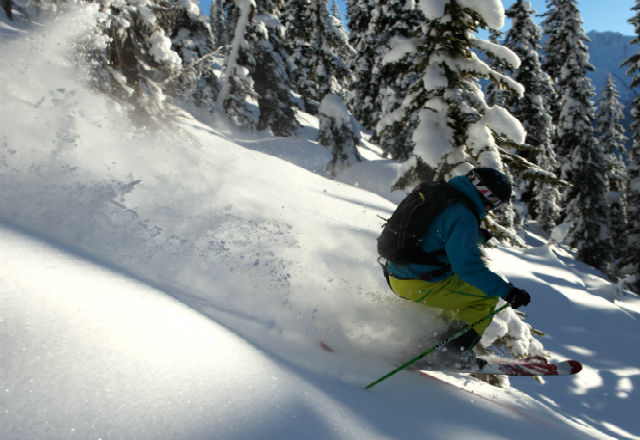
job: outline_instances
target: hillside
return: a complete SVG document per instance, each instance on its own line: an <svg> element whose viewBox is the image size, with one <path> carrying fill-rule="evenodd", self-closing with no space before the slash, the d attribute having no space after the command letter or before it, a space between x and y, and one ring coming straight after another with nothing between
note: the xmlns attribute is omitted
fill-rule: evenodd
<svg viewBox="0 0 640 440"><path fill-rule="evenodd" d="M575 261L567 249L546 243L533 224L526 238L531 249L491 248L490 266L533 294L532 304L525 309L527 322L545 333L539 340L554 359L578 358L586 369L572 378L551 378L544 384L520 377L498 388L464 375L437 375L445 383L404 372L365 392L363 386L392 369L391 359L404 358L420 346L422 336L441 330L442 321L421 307L401 301L389 291L376 263L375 242L383 216L388 216L400 195L387 192L399 164L379 159L375 146L362 147L365 162L330 180L322 172L331 155L316 143L317 120L301 113L304 127L297 136L285 139L232 129L221 122L212 127L181 111L165 126L134 127L122 106L88 89L79 78L68 49L74 37L88 27L89 13L70 14L38 32L25 35L3 22L0 43L3 62L0 66L0 269L0 344L3 354L0 438L8 440L86 438L177 440L262 438L348 439L419 438L439 439L640 438L635 412L640 404L639 334L640 302L636 296L621 296L598 272ZM520 320L509 310L486 333L498 336ZM317 348L321 339L336 349L332 354Z"/></svg>

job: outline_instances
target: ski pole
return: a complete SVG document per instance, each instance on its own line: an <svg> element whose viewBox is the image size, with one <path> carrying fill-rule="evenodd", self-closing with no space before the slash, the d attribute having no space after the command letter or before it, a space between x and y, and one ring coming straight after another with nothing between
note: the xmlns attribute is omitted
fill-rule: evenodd
<svg viewBox="0 0 640 440"><path fill-rule="evenodd" d="M366 386L365 389L369 389L388 378L428 355L444 345L445 345L463 335L477 325L491 318L498 313L510 306L510 304L506 304L501 307L491 312L482 318L475 322L466 326L466 327L427 350L389 373Z"/></svg>

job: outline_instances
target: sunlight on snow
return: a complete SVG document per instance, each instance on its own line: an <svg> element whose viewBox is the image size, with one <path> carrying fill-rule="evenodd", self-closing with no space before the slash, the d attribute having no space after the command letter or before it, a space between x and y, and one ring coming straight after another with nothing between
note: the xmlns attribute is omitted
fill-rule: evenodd
<svg viewBox="0 0 640 440"><path fill-rule="evenodd" d="M623 369L619 369L611 370L612 373L619 377L615 390L616 390L616 396L621 399L625 399L629 398L634 388L633 383L631 377L634 376L638 379L640 379L640 368L625 368Z"/></svg>
<svg viewBox="0 0 640 440"><path fill-rule="evenodd" d="M598 388L604 385L604 381L598 371L586 365L583 365L583 369L579 375L573 376L573 382L574 388L570 391L574 394L579 395L585 395L592 389Z"/></svg>
<svg viewBox="0 0 640 440"><path fill-rule="evenodd" d="M633 383L629 377L623 377L618 380L616 387L616 396L622 399L626 399L633 390Z"/></svg>
<svg viewBox="0 0 640 440"><path fill-rule="evenodd" d="M640 440L640 436L635 435L619 427L607 422L602 422L602 425L607 429L614 433L622 438L624 438L632 440Z"/></svg>
<svg viewBox="0 0 640 440"><path fill-rule="evenodd" d="M580 346L572 345L564 345L564 348L570 351L579 355L584 356L592 357L596 355L596 352L593 351Z"/></svg>
<svg viewBox="0 0 640 440"><path fill-rule="evenodd" d="M584 306L588 308L604 310L617 310L617 307L609 301L601 297L593 295L588 292L582 287L575 288L563 286L558 286L558 291L573 303Z"/></svg>
<svg viewBox="0 0 640 440"><path fill-rule="evenodd" d="M583 369L580 374L573 377L574 388L572 392L577 395L586 395L591 389L595 389L604 386L604 381L599 371L585 365L583 365ZM615 396L623 400L629 398L634 389L633 382L631 376L640 376L640 369L636 368L626 368L622 369L618 369L606 370L611 373L619 377L615 389Z"/></svg>

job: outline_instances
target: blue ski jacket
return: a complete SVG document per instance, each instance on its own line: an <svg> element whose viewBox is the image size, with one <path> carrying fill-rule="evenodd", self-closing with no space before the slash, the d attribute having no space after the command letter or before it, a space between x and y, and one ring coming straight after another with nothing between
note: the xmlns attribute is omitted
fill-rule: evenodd
<svg viewBox="0 0 640 440"><path fill-rule="evenodd" d="M464 281L483 291L486 295L503 297L510 291L510 285L499 276L488 269L481 258L481 251L478 246L479 240L479 228L478 219L462 202L452 204L436 216L428 226L422 237L421 246L425 252L429 252L444 249L446 254L440 258L444 263L449 262L453 270L429 281L436 282L451 276L454 272ZM475 204L477 217L482 219L488 214L475 187L466 176L458 176L449 180L448 184L466 195ZM399 265L389 262L388 269L391 276L400 279L419 279L419 273L432 272L442 267L439 266L429 266L418 264Z"/></svg>

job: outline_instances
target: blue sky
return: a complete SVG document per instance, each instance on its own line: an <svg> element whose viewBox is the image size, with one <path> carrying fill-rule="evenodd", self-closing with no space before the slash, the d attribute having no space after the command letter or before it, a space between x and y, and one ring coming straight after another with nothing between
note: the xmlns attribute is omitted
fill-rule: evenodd
<svg viewBox="0 0 640 440"><path fill-rule="evenodd" d="M635 4L635 0L578 0L578 4L583 20L583 28L586 33L592 30L601 31L614 31L626 35L636 35L633 26L626 21L635 14L631 9ZM529 0L533 8L538 14L545 13L547 0ZM506 9L514 3L512 0L503 0L502 2Z"/></svg>
<svg viewBox="0 0 640 440"><path fill-rule="evenodd" d="M621 33L625 35L635 35L634 28L627 21L633 14L631 10L635 3L635 0L579 0L578 3L584 22L583 28L586 33L592 30L603 31L613 31ZM546 0L530 0L533 8L539 13L543 13L546 9ZM211 0L199 0L202 12L208 14ZM346 10L345 4L345 0L337 0L343 15ZM503 0L503 3L507 9L514 2L511 0Z"/></svg>

